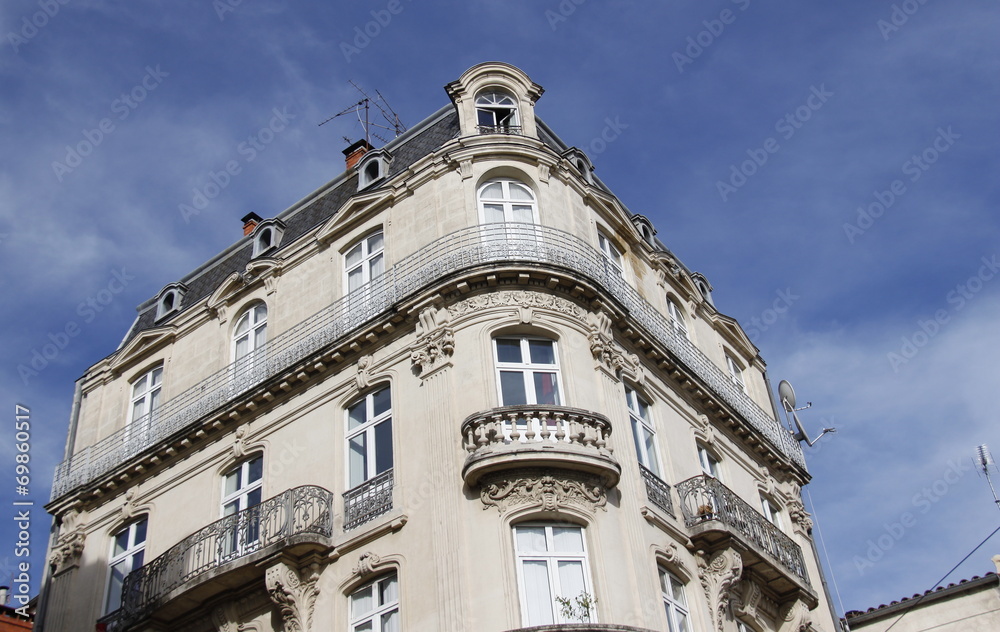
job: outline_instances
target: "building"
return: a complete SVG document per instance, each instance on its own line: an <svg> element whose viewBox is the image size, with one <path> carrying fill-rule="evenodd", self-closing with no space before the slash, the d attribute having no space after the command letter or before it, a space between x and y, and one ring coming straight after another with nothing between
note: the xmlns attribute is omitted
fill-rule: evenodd
<svg viewBox="0 0 1000 632"><path fill-rule="evenodd" d="M940 587L867 610L847 612L844 621L845 629L855 632L884 632L890 628L898 632L990 632L1000 629L1000 576L992 572L985 575ZM1000 573L1000 554L991 558Z"/></svg>
<svg viewBox="0 0 1000 632"><path fill-rule="evenodd" d="M272 219L247 214L242 239L144 304L121 346L78 380L65 461L58 467L50 505L55 524L40 627L45 630L332 630L497 632L539 626L538 630L834 631L835 627L799 490L810 480L800 446L777 420L763 361L739 324L714 308L709 280L688 270L659 240L646 217L629 212L597 177L586 154L564 144L533 112L543 89L520 70L504 63L483 63L445 87L452 102L379 150L361 142L347 149L347 170Z"/></svg>

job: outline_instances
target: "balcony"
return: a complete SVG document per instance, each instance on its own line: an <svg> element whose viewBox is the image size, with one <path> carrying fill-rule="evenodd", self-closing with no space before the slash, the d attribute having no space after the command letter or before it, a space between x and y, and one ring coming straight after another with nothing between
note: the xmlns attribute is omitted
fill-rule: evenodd
<svg viewBox="0 0 1000 632"><path fill-rule="evenodd" d="M674 512L670 486L651 471L639 463L640 472L645 484L647 497L651 503L672 517L675 516Z"/></svg>
<svg viewBox="0 0 1000 632"><path fill-rule="evenodd" d="M604 416L580 409L550 405L523 405L501 407L474 414L462 423L463 446L469 454L463 469L463 477L471 488L486 474L505 469L531 467L553 467L598 475L609 489L618 483L620 476L620 466L606 446L611 432L611 423Z"/></svg>
<svg viewBox="0 0 1000 632"><path fill-rule="evenodd" d="M497 134L518 135L522 134L522 126L500 125L493 126L489 125L480 125L476 127L479 134Z"/></svg>
<svg viewBox="0 0 1000 632"><path fill-rule="evenodd" d="M256 562L275 553L284 552L296 555L329 547L333 529L333 493L319 487L304 486L291 489L258 505L216 521L187 537L158 557L127 575L122 586L122 607L99 621L109 632L126 630L142 619L156 614L167 620L222 591L243 584L264 573Z"/></svg>
<svg viewBox="0 0 1000 632"><path fill-rule="evenodd" d="M745 567L754 567L760 576L780 594L796 589L811 591L801 547L749 504L715 478L707 475L700 475L677 484L684 521L693 541L700 544L717 545L735 540L744 558Z"/></svg>
<svg viewBox="0 0 1000 632"><path fill-rule="evenodd" d="M372 478L344 493L344 507L345 517L344 530L348 531L368 522L391 510L393 505L393 470L390 469Z"/></svg>
<svg viewBox="0 0 1000 632"><path fill-rule="evenodd" d="M669 350L704 386L706 391L714 394L779 452L804 469L805 463L799 443L772 417L730 381L729 376L672 326L669 318L647 302L615 272L598 250L572 234L542 226L509 223L490 227L476 226L462 229L441 238L405 258L381 276L267 342L252 362L229 365L162 404L157 410L155 423L140 433L124 429L78 451L56 468L51 498L56 499L111 472L133 459L150 455L154 448L173 438L195 432L225 410L228 403L301 366L303 362L335 344L345 343L364 327L402 301L409 299L444 280L482 266L523 263L532 267L543 266L565 270L588 280L610 294L650 340Z"/></svg>

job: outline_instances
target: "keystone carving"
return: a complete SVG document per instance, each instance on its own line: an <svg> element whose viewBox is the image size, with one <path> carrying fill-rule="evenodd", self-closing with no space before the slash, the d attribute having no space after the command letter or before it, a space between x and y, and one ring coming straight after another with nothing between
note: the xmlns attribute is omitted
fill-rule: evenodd
<svg viewBox="0 0 1000 632"><path fill-rule="evenodd" d="M380 564L382 559L376 554L369 551L364 553L360 556L357 565L353 568L353 573L359 577L365 577L373 573Z"/></svg>
<svg viewBox="0 0 1000 632"><path fill-rule="evenodd" d="M529 470L517 470L485 478L481 486L480 496L485 509L495 505L502 514L509 508L520 505L538 506L543 510L556 512L571 505L576 505L592 512L597 508L605 509L607 498L606 490L596 479L583 475L564 473L557 476Z"/></svg>
<svg viewBox="0 0 1000 632"><path fill-rule="evenodd" d="M232 450L234 458L238 460L242 459L246 454L246 447L244 439L247 433L247 426L244 424L236 429Z"/></svg>
<svg viewBox="0 0 1000 632"><path fill-rule="evenodd" d="M365 389L369 386L371 379L370 371L373 360L373 356L369 354L361 356L358 360L357 365L356 385L359 391Z"/></svg>
<svg viewBox="0 0 1000 632"><path fill-rule="evenodd" d="M314 570L304 581L297 571L281 561L277 564L267 569L265 577L266 588L272 601L277 607L282 618L283 632L306 632L310 629L315 603L319 590L317 586L318 574Z"/></svg>
<svg viewBox="0 0 1000 632"><path fill-rule="evenodd" d="M733 549L726 549L718 552L710 561L707 554L700 550L697 556L698 574L715 620L715 628L720 632L724 632L723 624L727 612L737 597L734 593L734 587L742 574L743 564L741 555Z"/></svg>
<svg viewBox="0 0 1000 632"><path fill-rule="evenodd" d="M454 330L450 327L451 313L447 308L438 309L433 306L429 306L421 311L418 317L417 330L418 337L415 343L409 347L411 363L420 373L425 373L443 364L454 352L455 341Z"/></svg>

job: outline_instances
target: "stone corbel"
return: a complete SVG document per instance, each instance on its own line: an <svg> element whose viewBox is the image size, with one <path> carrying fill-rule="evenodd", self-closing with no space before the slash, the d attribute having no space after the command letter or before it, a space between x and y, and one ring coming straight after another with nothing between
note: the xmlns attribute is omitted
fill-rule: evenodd
<svg viewBox="0 0 1000 632"><path fill-rule="evenodd" d="M815 632L812 622L810 611L803 601L796 599L782 609L778 632Z"/></svg>
<svg viewBox="0 0 1000 632"><path fill-rule="evenodd" d="M697 553L698 573L702 586L714 616L715 629L719 632L724 632L724 623L727 613L731 614L731 605L735 601L734 588L739 580L743 570L742 556L736 551L730 548L719 551L709 560L708 556L702 550Z"/></svg>
<svg viewBox="0 0 1000 632"><path fill-rule="evenodd" d="M420 375L425 376L433 370L445 365L454 352L455 343L454 330L450 325L451 321L451 314L447 308L439 309L433 306L428 306L419 312L417 327L417 340L409 347L411 364Z"/></svg>
<svg viewBox="0 0 1000 632"><path fill-rule="evenodd" d="M550 165L546 163L542 163L538 165L538 178L541 183L546 183L549 181L550 171Z"/></svg>
<svg viewBox="0 0 1000 632"><path fill-rule="evenodd" d="M299 572L284 562L280 562L267 569L265 576L266 588L273 603L277 606L282 620L283 632L309 632L316 600L319 593L317 582L319 576L318 565L314 565L309 569L305 578L301 577Z"/></svg>
<svg viewBox="0 0 1000 632"><path fill-rule="evenodd" d="M804 535L811 536L811 532L813 527L813 522L809 514L806 510L801 500L797 497L793 497L787 504L787 510L790 518L797 531L801 531Z"/></svg>
<svg viewBox="0 0 1000 632"><path fill-rule="evenodd" d="M598 311L591 314L590 319L590 331L587 336L591 351L598 368L604 369L617 379L619 373L632 363L625 353L613 339L612 322L609 316L604 311Z"/></svg>
<svg viewBox="0 0 1000 632"><path fill-rule="evenodd" d="M749 579L745 579L739 583L732 606L735 615L754 620L762 627L764 627L763 621L761 620L758 609L761 601L762 591L759 585L755 582Z"/></svg>
<svg viewBox="0 0 1000 632"><path fill-rule="evenodd" d="M237 609L235 604L230 601L213 609L211 613L211 618L212 624L217 632L241 632L245 629L238 621Z"/></svg>
<svg viewBox="0 0 1000 632"><path fill-rule="evenodd" d="M366 389L370 385L371 379L371 375L370 371L373 360L373 356L369 354L361 356L358 360L357 365L356 385L359 391Z"/></svg>

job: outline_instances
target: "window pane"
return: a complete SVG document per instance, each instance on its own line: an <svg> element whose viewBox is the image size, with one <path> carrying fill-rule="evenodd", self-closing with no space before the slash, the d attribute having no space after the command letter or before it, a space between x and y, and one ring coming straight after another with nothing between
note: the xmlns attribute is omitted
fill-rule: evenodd
<svg viewBox="0 0 1000 632"><path fill-rule="evenodd" d="M356 626L353 628L354 632L369 632L373 630L373 622L369 620Z"/></svg>
<svg viewBox="0 0 1000 632"><path fill-rule="evenodd" d="M507 406L528 404L527 400L524 382L524 376L522 372L500 371L501 391L501 405Z"/></svg>
<svg viewBox="0 0 1000 632"><path fill-rule="evenodd" d="M262 304L258 304L254 309L254 315L255 319L258 323L262 321L266 318L267 312L266 305Z"/></svg>
<svg viewBox="0 0 1000 632"><path fill-rule="evenodd" d="M240 478L241 468L238 468L236 471L232 472L226 476L224 490L225 488L225 495L228 496L236 492L240 487Z"/></svg>
<svg viewBox="0 0 1000 632"><path fill-rule="evenodd" d="M375 456L376 474L386 471L393 467L393 454L392 435L391 418L375 426Z"/></svg>
<svg viewBox="0 0 1000 632"><path fill-rule="evenodd" d="M236 341L236 345L235 356L237 360L238 360L246 356L249 351L249 336L243 336Z"/></svg>
<svg viewBox="0 0 1000 632"><path fill-rule="evenodd" d="M374 279L380 276L384 273L384 258L382 254L379 254L372 258L369 263L369 279Z"/></svg>
<svg viewBox="0 0 1000 632"><path fill-rule="evenodd" d="M147 520L141 520L135 524L135 530L134 528L135 535L133 539L133 546L139 545L145 542L147 530Z"/></svg>
<svg viewBox="0 0 1000 632"><path fill-rule="evenodd" d="M517 549L519 553L543 552L547 551L544 527L519 527L515 529Z"/></svg>
<svg viewBox="0 0 1000 632"><path fill-rule="evenodd" d="M533 217L532 208L529 206L517 205L513 205L512 210L512 222L529 223L533 223Z"/></svg>
<svg viewBox="0 0 1000 632"><path fill-rule="evenodd" d="M257 488L247 494L247 508L259 505L262 499L262 488Z"/></svg>
<svg viewBox="0 0 1000 632"><path fill-rule="evenodd" d="M585 591L583 563L580 561L559 560L558 563L559 585L561 596L568 599L574 599Z"/></svg>
<svg viewBox="0 0 1000 632"><path fill-rule="evenodd" d="M145 400L141 399L133 404L132 414L131 419L136 420L140 419L145 413Z"/></svg>
<svg viewBox="0 0 1000 632"><path fill-rule="evenodd" d="M121 593L123 581L126 573L128 569L126 560L112 566L109 583L106 612L112 612L120 607L121 603Z"/></svg>
<svg viewBox="0 0 1000 632"><path fill-rule="evenodd" d="M483 109L477 109L478 124L482 126L493 126L494 124L493 112L491 110Z"/></svg>
<svg viewBox="0 0 1000 632"><path fill-rule="evenodd" d="M397 581L395 576L380 581L378 585L379 591L379 605L381 606L393 603L398 601Z"/></svg>
<svg viewBox="0 0 1000 632"><path fill-rule="evenodd" d="M264 345L266 341L266 326L261 326L255 331L254 336L254 349L261 349Z"/></svg>
<svg viewBox="0 0 1000 632"><path fill-rule="evenodd" d="M357 268L348 273L348 291L353 292L364 284L363 273L362 268Z"/></svg>
<svg viewBox="0 0 1000 632"><path fill-rule="evenodd" d="M261 457L257 457L250 461L248 465L248 482L260 481L262 477L263 461Z"/></svg>
<svg viewBox="0 0 1000 632"><path fill-rule="evenodd" d="M352 605L351 607L352 617L358 617L370 612L374 609L373 592L373 586L368 586L352 594L351 599Z"/></svg>
<svg viewBox="0 0 1000 632"><path fill-rule="evenodd" d="M520 340L516 339L496 339L496 344L498 361L504 363L521 363L522 361Z"/></svg>
<svg viewBox="0 0 1000 632"><path fill-rule="evenodd" d="M346 258L346 263L347 267L353 266L360 262L362 258L362 244L358 244L347 253Z"/></svg>
<svg viewBox="0 0 1000 632"><path fill-rule="evenodd" d="M671 578L672 594L674 600L681 605L686 607L687 605L684 587L680 582Z"/></svg>
<svg viewBox="0 0 1000 632"><path fill-rule="evenodd" d="M150 403L149 412L152 412L158 408L160 400L160 389L158 388L152 392L149 397Z"/></svg>
<svg viewBox="0 0 1000 632"><path fill-rule="evenodd" d="M515 183L509 183L510 198L511 200L520 201L533 201L533 196L530 190L523 185Z"/></svg>
<svg viewBox="0 0 1000 632"><path fill-rule="evenodd" d="M376 417L384 413L390 409L391 405L391 393L389 388L385 388L372 395L373 401L373 413Z"/></svg>
<svg viewBox="0 0 1000 632"><path fill-rule="evenodd" d="M133 400L146 390L146 386L147 376L144 376L134 383L133 388Z"/></svg>
<svg viewBox="0 0 1000 632"><path fill-rule="evenodd" d="M553 598L551 592L548 574L547 563L543 561L525 561L521 563L524 580L525 608L529 626L550 624L554 623L553 614Z"/></svg>
<svg viewBox="0 0 1000 632"><path fill-rule="evenodd" d="M574 527L552 527L554 550L558 552L565 552L582 553L584 549L581 529Z"/></svg>
<svg viewBox="0 0 1000 632"><path fill-rule="evenodd" d="M128 549L129 531L130 530L126 529L125 530L116 535L115 538L113 550L113 557L120 555L126 550Z"/></svg>
<svg viewBox="0 0 1000 632"><path fill-rule="evenodd" d="M676 610L677 628L677 632L689 632L690 628L688 623L688 619L686 614Z"/></svg>
<svg viewBox="0 0 1000 632"><path fill-rule="evenodd" d="M543 364L552 365L556 364L555 359L554 344L552 341L540 340L528 340L531 360L532 364Z"/></svg>
<svg viewBox="0 0 1000 632"><path fill-rule="evenodd" d="M366 437L363 433L349 440L349 460L350 478L349 485L353 487L363 482L367 479L367 464Z"/></svg>
<svg viewBox="0 0 1000 632"><path fill-rule="evenodd" d="M484 223L501 223L505 221L505 219L502 205L494 204L484 204Z"/></svg>
<svg viewBox="0 0 1000 632"><path fill-rule="evenodd" d="M535 396L537 404L546 404L559 405L560 401L556 377L556 373L547 373L535 372L534 375Z"/></svg>
<svg viewBox="0 0 1000 632"><path fill-rule="evenodd" d="M368 238L368 250L369 254L377 252L383 249L384 240L384 236L382 232L380 232Z"/></svg>
<svg viewBox="0 0 1000 632"><path fill-rule="evenodd" d="M139 568L143 565L144 559L144 550L140 550L131 557L131 561L132 561L130 570L134 570Z"/></svg>
<svg viewBox="0 0 1000 632"><path fill-rule="evenodd" d="M490 184L482 190L481 198L500 199L504 199L502 184L499 182L495 182ZM488 122L480 124L489 125L494 125L492 114L490 111Z"/></svg>
<svg viewBox="0 0 1000 632"><path fill-rule="evenodd" d="M658 476L660 475L657 463L658 461L654 435L643 426L642 431L644 438L645 453L647 462L642 464Z"/></svg>
<svg viewBox="0 0 1000 632"><path fill-rule="evenodd" d="M366 400L362 400L348 409L349 429L353 429L361 425L367 421L366 412Z"/></svg>
<svg viewBox="0 0 1000 632"><path fill-rule="evenodd" d="M399 615L398 611L393 611L388 613L383 614L381 618L382 625L381 628L381 632L399 632Z"/></svg>
<svg viewBox="0 0 1000 632"><path fill-rule="evenodd" d="M223 516L229 516L234 514L239 511L239 505L238 501L231 501L233 502L226 503L223 508Z"/></svg>
<svg viewBox="0 0 1000 632"><path fill-rule="evenodd" d="M249 330L249 324L250 316L248 312L240 319L238 323L235 331L235 335L239 336L245 333Z"/></svg>

